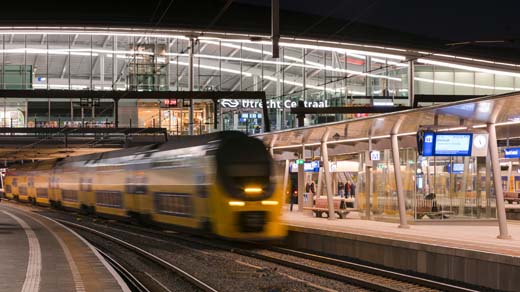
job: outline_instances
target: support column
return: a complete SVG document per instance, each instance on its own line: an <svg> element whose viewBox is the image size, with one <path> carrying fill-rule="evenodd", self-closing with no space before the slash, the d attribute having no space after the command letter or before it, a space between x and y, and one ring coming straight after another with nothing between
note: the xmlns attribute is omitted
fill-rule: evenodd
<svg viewBox="0 0 520 292"><path fill-rule="evenodd" d="M415 72L414 65L414 61L412 60L410 61L408 61L408 89L409 105L410 107L414 107L414 97L415 93L414 86L414 76Z"/></svg>
<svg viewBox="0 0 520 292"><path fill-rule="evenodd" d="M188 76L188 89L191 93L193 90L193 79L194 71L193 64L194 46L195 42L193 38L190 38L189 45L189 57ZM194 123L194 118L193 99L190 100L189 112L188 133L189 135L193 135Z"/></svg>
<svg viewBox="0 0 520 292"><path fill-rule="evenodd" d="M118 113L119 109L118 106L119 98L114 98L114 127L117 128L118 128L119 121L119 117Z"/></svg>
<svg viewBox="0 0 520 292"><path fill-rule="evenodd" d="M288 181L289 179L290 163L286 158L285 163L283 182L283 194L284 194L283 199L284 201L282 202L285 202L287 193ZM292 195L289 190L289 200Z"/></svg>
<svg viewBox="0 0 520 292"><path fill-rule="evenodd" d="M321 141L321 156L322 156L326 187L327 191L327 195L329 220L335 220L336 218L334 210L333 193L334 193L332 188L330 172L329 163L328 150L327 145L328 137L330 132L328 128L324 134Z"/></svg>
<svg viewBox="0 0 520 292"><path fill-rule="evenodd" d="M303 195L305 191L305 181L304 164L298 164L298 212L303 212ZM305 160L305 148L303 144L302 145L302 150L301 159Z"/></svg>
<svg viewBox="0 0 520 292"><path fill-rule="evenodd" d="M494 184L496 199L497 215L499 226L499 234L496 238L503 239L512 239L508 232L507 223L504 200L501 177L501 171L499 163L498 150L496 134L495 124L488 124L487 128L489 135L489 148L491 160L493 174Z"/></svg>
<svg viewBox="0 0 520 292"><path fill-rule="evenodd" d="M396 134L391 134L391 141L392 153L394 168L394 172L398 197L398 202L400 223L399 228L409 228L409 225L407 223L406 217L405 198L402 177L400 169L400 156L398 142L398 138Z"/></svg>

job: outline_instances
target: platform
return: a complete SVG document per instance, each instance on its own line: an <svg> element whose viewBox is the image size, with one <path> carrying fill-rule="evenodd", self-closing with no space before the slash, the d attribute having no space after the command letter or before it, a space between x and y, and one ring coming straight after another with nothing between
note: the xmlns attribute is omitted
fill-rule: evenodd
<svg viewBox="0 0 520 292"><path fill-rule="evenodd" d="M287 242L291 247L315 251L342 257L354 258L366 262L393 268L403 271L411 271L439 278L469 283L479 287L514 291L518 288L516 280L520 278L520 223L508 221L509 232L513 239L505 240L496 238L499 232L497 225L487 222L481 225L477 223L459 223L441 222L437 224L419 225L411 225L409 229L398 228L398 224L385 222L359 219L359 215L352 213L348 215L347 219L329 220L325 218L315 218L305 213L284 209L283 221L289 226L290 234Z"/></svg>
<svg viewBox="0 0 520 292"><path fill-rule="evenodd" d="M28 207L18 205L1 201L0 206L0 236L1 240L0 257L0 291L38 291L42 292L69 291L130 291L121 278L89 244L70 230L57 223L35 213Z"/></svg>

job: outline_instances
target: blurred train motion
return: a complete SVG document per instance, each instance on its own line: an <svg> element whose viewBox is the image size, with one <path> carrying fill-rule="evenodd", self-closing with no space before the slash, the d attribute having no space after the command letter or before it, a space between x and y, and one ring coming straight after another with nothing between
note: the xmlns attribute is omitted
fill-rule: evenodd
<svg viewBox="0 0 520 292"><path fill-rule="evenodd" d="M7 171L4 188L6 197L32 203L79 210L88 213L150 221L159 224L168 224L197 229L231 239L256 240L267 240L281 238L287 234L285 228L280 222L283 194L281 185L274 176L272 158L261 141L238 132L229 131L197 136L178 137L166 143L46 161L14 166Z"/></svg>

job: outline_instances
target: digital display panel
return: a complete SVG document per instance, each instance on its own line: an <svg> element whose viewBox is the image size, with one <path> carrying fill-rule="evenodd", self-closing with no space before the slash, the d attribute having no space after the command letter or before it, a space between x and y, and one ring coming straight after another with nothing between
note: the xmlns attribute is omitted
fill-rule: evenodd
<svg viewBox="0 0 520 292"><path fill-rule="evenodd" d="M460 174L464 173L464 164L462 163L454 163L452 164L448 164L447 167L447 172L449 173L456 174Z"/></svg>
<svg viewBox="0 0 520 292"><path fill-rule="evenodd" d="M305 162L303 165L304 165L304 172L319 172L320 166L320 161L313 161L309 162ZM299 172L298 171L298 164L296 163L291 163L290 168L290 172L295 173Z"/></svg>
<svg viewBox="0 0 520 292"><path fill-rule="evenodd" d="M425 156L433 156L434 154L434 150L433 152L434 146L434 133L430 132L426 132L425 134L424 132L424 138L422 147L422 155Z"/></svg>
<svg viewBox="0 0 520 292"><path fill-rule="evenodd" d="M304 172L319 172L320 165L319 161L310 161L312 162L308 162L304 163Z"/></svg>
<svg viewBox="0 0 520 292"><path fill-rule="evenodd" d="M450 133L452 134L444 133L436 133L434 140L434 156L471 156L472 144L472 133Z"/></svg>

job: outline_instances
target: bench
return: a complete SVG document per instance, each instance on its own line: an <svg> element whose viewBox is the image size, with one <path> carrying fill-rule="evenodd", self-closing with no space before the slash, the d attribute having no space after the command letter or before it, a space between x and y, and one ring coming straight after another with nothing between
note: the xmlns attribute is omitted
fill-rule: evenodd
<svg viewBox="0 0 520 292"><path fill-rule="evenodd" d="M347 199L335 197L333 200L334 208L334 212L338 215L340 219L345 219L349 212L353 211L357 211L357 209L353 208L354 199ZM304 207L303 210L311 210L316 217L322 218L324 213L328 216L329 209L328 208L328 202L327 197L322 196L316 199L314 207Z"/></svg>
<svg viewBox="0 0 520 292"><path fill-rule="evenodd" d="M455 213L452 211L444 211L440 210L442 211L434 211L436 212L428 211L417 211L417 219L420 219L425 216L425 215L431 219L446 219L450 217L450 215L452 215Z"/></svg>
<svg viewBox="0 0 520 292"><path fill-rule="evenodd" d="M511 204L515 202L516 202L520 203L520 194L516 192L504 192L504 200L506 204Z"/></svg>

